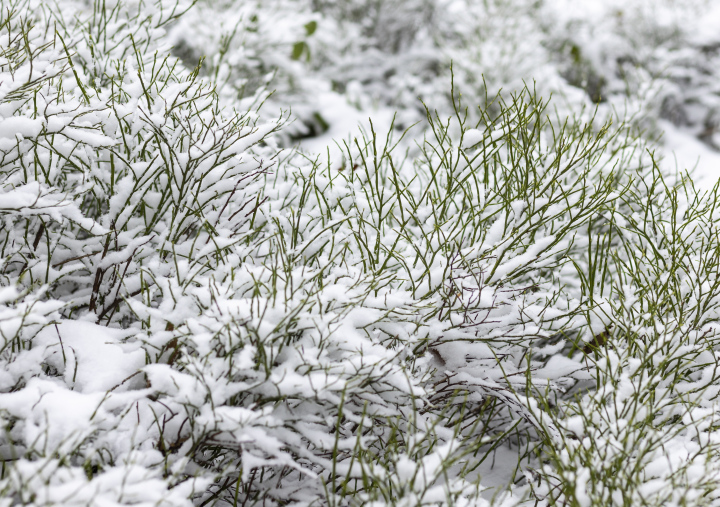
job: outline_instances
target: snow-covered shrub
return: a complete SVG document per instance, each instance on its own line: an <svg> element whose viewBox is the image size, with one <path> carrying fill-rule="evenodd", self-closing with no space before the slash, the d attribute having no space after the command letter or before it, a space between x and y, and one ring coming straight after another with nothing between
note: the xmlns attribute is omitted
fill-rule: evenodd
<svg viewBox="0 0 720 507"><path fill-rule="evenodd" d="M604 327L586 347L586 360L594 366L594 385L551 413L560 431L545 445L544 466L535 492L553 504L590 505L717 505L720 476L718 466L717 397L719 377L717 323L720 307L720 282L717 271L720 264L717 223L718 186L700 196L689 180L675 187L657 170L652 171L636 191L623 194L622 212L615 221L616 228L597 238L594 255L601 261L586 272L594 276L582 278L583 291L603 295L603 303L590 312ZM604 285L599 291L591 286Z"/></svg>
<svg viewBox="0 0 720 507"><path fill-rule="evenodd" d="M287 126L282 133L283 138L319 135L323 129L323 124L313 117L318 108L314 94L319 82L306 74L308 65L320 58L316 33L319 17L293 0L282 0L270 2L237 2L222 0L201 0L194 8L194 15L181 18L173 24L168 38L174 47L172 51L189 69L193 69L202 61L201 74L213 81L222 104L247 108L265 102L264 111L271 118L292 106L292 112L299 121ZM213 23L197 23L198 19L212 19Z"/></svg>
<svg viewBox="0 0 720 507"><path fill-rule="evenodd" d="M417 95L428 97L436 92L447 93L450 60L438 49L437 38L445 39L455 20L447 17L445 2L421 0L387 0L319 1L291 0L240 3L222 0L202 0L196 7L196 16L182 18L169 32L177 53L192 69L203 56L208 56L204 69L217 84L220 97L232 101L240 97L255 100L266 100L263 110L271 116L291 105L295 121L282 130L279 140L284 144L322 134L331 126L333 101L326 98L338 94L353 108L390 106L399 113L399 120L406 127L425 116ZM198 19L212 19L213 23L197 23ZM444 110L452 110L445 103Z"/></svg>
<svg viewBox="0 0 720 507"><path fill-rule="evenodd" d="M286 145L325 133L344 138L350 127L374 111L376 123L397 113L395 125L400 131L425 117L417 97L449 116L453 112L447 86L453 62L455 78L468 103L481 103L498 92L511 93L534 81L542 97L551 95L565 117L586 106L598 105L602 115L615 118L617 124L631 121L654 140L672 124L712 147L718 147L717 22L720 11L712 1L643 0L596 2L592 0L491 0L480 2L465 0L375 0L331 1L287 0L268 2L232 2L205 0L196 5L196 15L182 19L171 30L171 42L191 70L204 55L206 71L217 80L220 96L235 100L239 95L258 102L267 98L265 113L270 118L290 105L296 121L282 131L279 141ZM347 109L342 115L337 112L339 104Z"/></svg>
<svg viewBox="0 0 720 507"><path fill-rule="evenodd" d="M673 0L625 2L569 2L558 0L547 4L547 15L539 19L545 32L544 45L563 76L570 84L584 90L592 101L606 103L620 111L638 114L639 123L655 137L661 133L666 121L688 131L716 149L719 145L716 134L718 120L717 47L720 40L716 28L720 11L715 3L704 0L681 2Z"/></svg>
<svg viewBox="0 0 720 507"><path fill-rule="evenodd" d="M608 125L580 109L572 116L521 84L510 65L498 68L496 82L508 80L517 92L492 95L495 88L472 78L473 62L504 62L513 44L493 54L487 27L472 27L487 12L508 16L500 2L446 11L423 1L319 2L299 8L294 19L261 4L246 4L219 29L191 42L193 18L181 16L189 6L175 1L64 2L61 12L40 1L16 0L0 13L0 336L0 505L488 505L488 487L516 483L499 503L580 504L717 502L715 330L718 300L717 190L700 197L688 179L662 174L632 129ZM327 27L356 24L355 7L388 14L379 24L356 28L361 52L395 54L401 63L423 30L447 30L451 16L465 16L458 29L459 89L447 80L441 95L426 95L425 130L370 129L345 142L335 158L280 151L277 144L301 133L282 134L287 117L258 112L256 106L313 101L307 70L324 61L337 70L356 50L329 44ZM268 100L265 76L275 70L288 87ZM230 12L234 6L206 2L199 12ZM494 481L491 462L505 458L502 478ZM517 35L535 25L520 23L503 28ZM285 31L270 30L271 19L288 21ZM443 73L434 72L428 89L439 85ZM536 14L541 6L517 0ZM391 74L373 82L395 84ZM205 55L207 67L193 67Z"/></svg>
<svg viewBox="0 0 720 507"><path fill-rule="evenodd" d="M591 340L597 324L588 325L580 292L566 289L560 276L583 264L584 240L597 214L611 213L630 181L630 174L618 173L615 167L627 146L590 125L564 125L553 134L542 104L528 92L498 106L503 113L471 128L461 110L450 122L430 115L431 135L422 143L421 156L411 161L394 151L392 138L379 139L374 131L346 146L344 160L324 164L296 157L278 163L257 188L256 199L228 205L243 210L246 227L239 230L238 241L223 247L223 262L191 269L184 260L166 277L153 268L150 296L129 302L139 326L136 336L157 363L144 367L154 398L167 412L154 408L153 416L163 428L157 444L168 466L185 456L214 481L201 501L369 503L382 505L480 502L483 475L475 469L499 446L511 441L529 448L543 442L547 417L537 413L538 400L591 376L577 358L562 358L549 351L532 353L534 343L572 330L576 344Z"/></svg>
<svg viewBox="0 0 720 507"><path fill-rule="evenodd" d="M277 123L256 124L254 112L230 113L221 118L213 89L195 74L180 69L161 40L164 27L187 8L175 2L95 4L91 10L82 4L65 3L62 13L41 2L13 2L0 15L3 41L0 98L2 134L0 184L2 188L3 374L1 411L4 425L2 497L11 502L66 505L92 502L188 504L195 487L203 487L203 478L188 480L181 462L178 469L163 468L162 426L153 426L153 414L165 414L161 404L148 399L140 367L162 354L165 343L156 342L143 349L134 330L117 334L76 320L127 328L137 320L128 304L133 298L152 300L152 287L172 272L182 277L192 269L208 270L227 245L248 188L266 168L275 151L263 162L262 152L248 150L279 127ZM53 319L58 325L37 332Z"/></svg>

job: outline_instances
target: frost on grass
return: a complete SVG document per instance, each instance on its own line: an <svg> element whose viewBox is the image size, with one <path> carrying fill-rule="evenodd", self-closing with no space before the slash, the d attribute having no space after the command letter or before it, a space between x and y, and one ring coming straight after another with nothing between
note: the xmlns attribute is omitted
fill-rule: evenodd
<svg viewBox="0 0 720 507"><path fill-rule="evenodd" d="M493 98L477 109L466 109L451 86L452 115L425 109L426 132L414 134L415 148L371 129L341 146L342 156L330 162L277 149L286 117L268 120L252 107L264 94L235 102L212 87L225 68L217 62L212 81L178 63L163 34L189 6L173 2L65 3L61 12L44 3L20 0L0 13L0 246L0 425L0 505L355 505L622 504L626 499L660 506L692 502L718 503L716 322L720 292L718 278L717 190L700 197L689 180L665 176L629 129L558 116L532 89ZM493 500L487 477L495 456L514 458L501 482L512 485Z"/></svg>

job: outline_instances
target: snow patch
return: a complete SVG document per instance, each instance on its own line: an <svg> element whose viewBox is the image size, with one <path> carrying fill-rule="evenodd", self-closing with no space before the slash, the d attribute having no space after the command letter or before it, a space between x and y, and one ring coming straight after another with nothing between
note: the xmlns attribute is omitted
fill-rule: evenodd
<svg viewBox="0 0 720 507"><path fill-rule="evenodd" d="M122 344L122 339L128 335L125 331L113 329L87 322L65 320L56 325L45 327L33 340L34 347L44 349L46 361L62 373L66 383L76 391L83 393L105 392L116 388L120 390L126 389L127 385L122 385L123 381L145 366L145 353L131 345Z"/></svg>

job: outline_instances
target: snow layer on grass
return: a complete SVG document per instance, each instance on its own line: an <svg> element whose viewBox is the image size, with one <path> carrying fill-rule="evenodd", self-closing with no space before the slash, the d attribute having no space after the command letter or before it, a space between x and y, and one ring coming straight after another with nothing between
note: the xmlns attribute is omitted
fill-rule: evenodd
<svg viewBox="0 0 720 507"><path fill-rule="evenodd" d="M11 118L0 118L0 138L13 139L17 136L26 137L36 137L42 129L43 125L42 121L38 119L33 120L29 118L9 117Z"/></svg>
<svg viewBox="0 0 720 507"><path fill-rule="evenodd" d="M84 393L103 392L118 388L122 390L128 387L120 385L127 379L138 372L145 364L145 353L136 346L123 345L122 339L128 336L128 332L87 322L64 320L57 324L46 327L33 339L33 347L42 349L46 361L62 373L67 385L76 391Z"/></svg>

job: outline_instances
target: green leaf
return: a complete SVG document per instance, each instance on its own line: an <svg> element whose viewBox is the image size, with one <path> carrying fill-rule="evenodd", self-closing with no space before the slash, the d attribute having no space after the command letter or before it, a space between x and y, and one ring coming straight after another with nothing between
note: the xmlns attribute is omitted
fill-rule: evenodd
<svg viewBox="0 0 720 507"><path fill-rule="evenodd" d="M317 28L317 23L316 21L312 21L304 25L305 27L307 36L310 36L314 34Z"/></svg>
<svg viewBox="0 0 720 507"><path fill-rule="evenodd" d="M307 45L303 40L294 44L291 56L292 60L299 60L304 54L306 59L309 59L309 49Z"/></svg>

